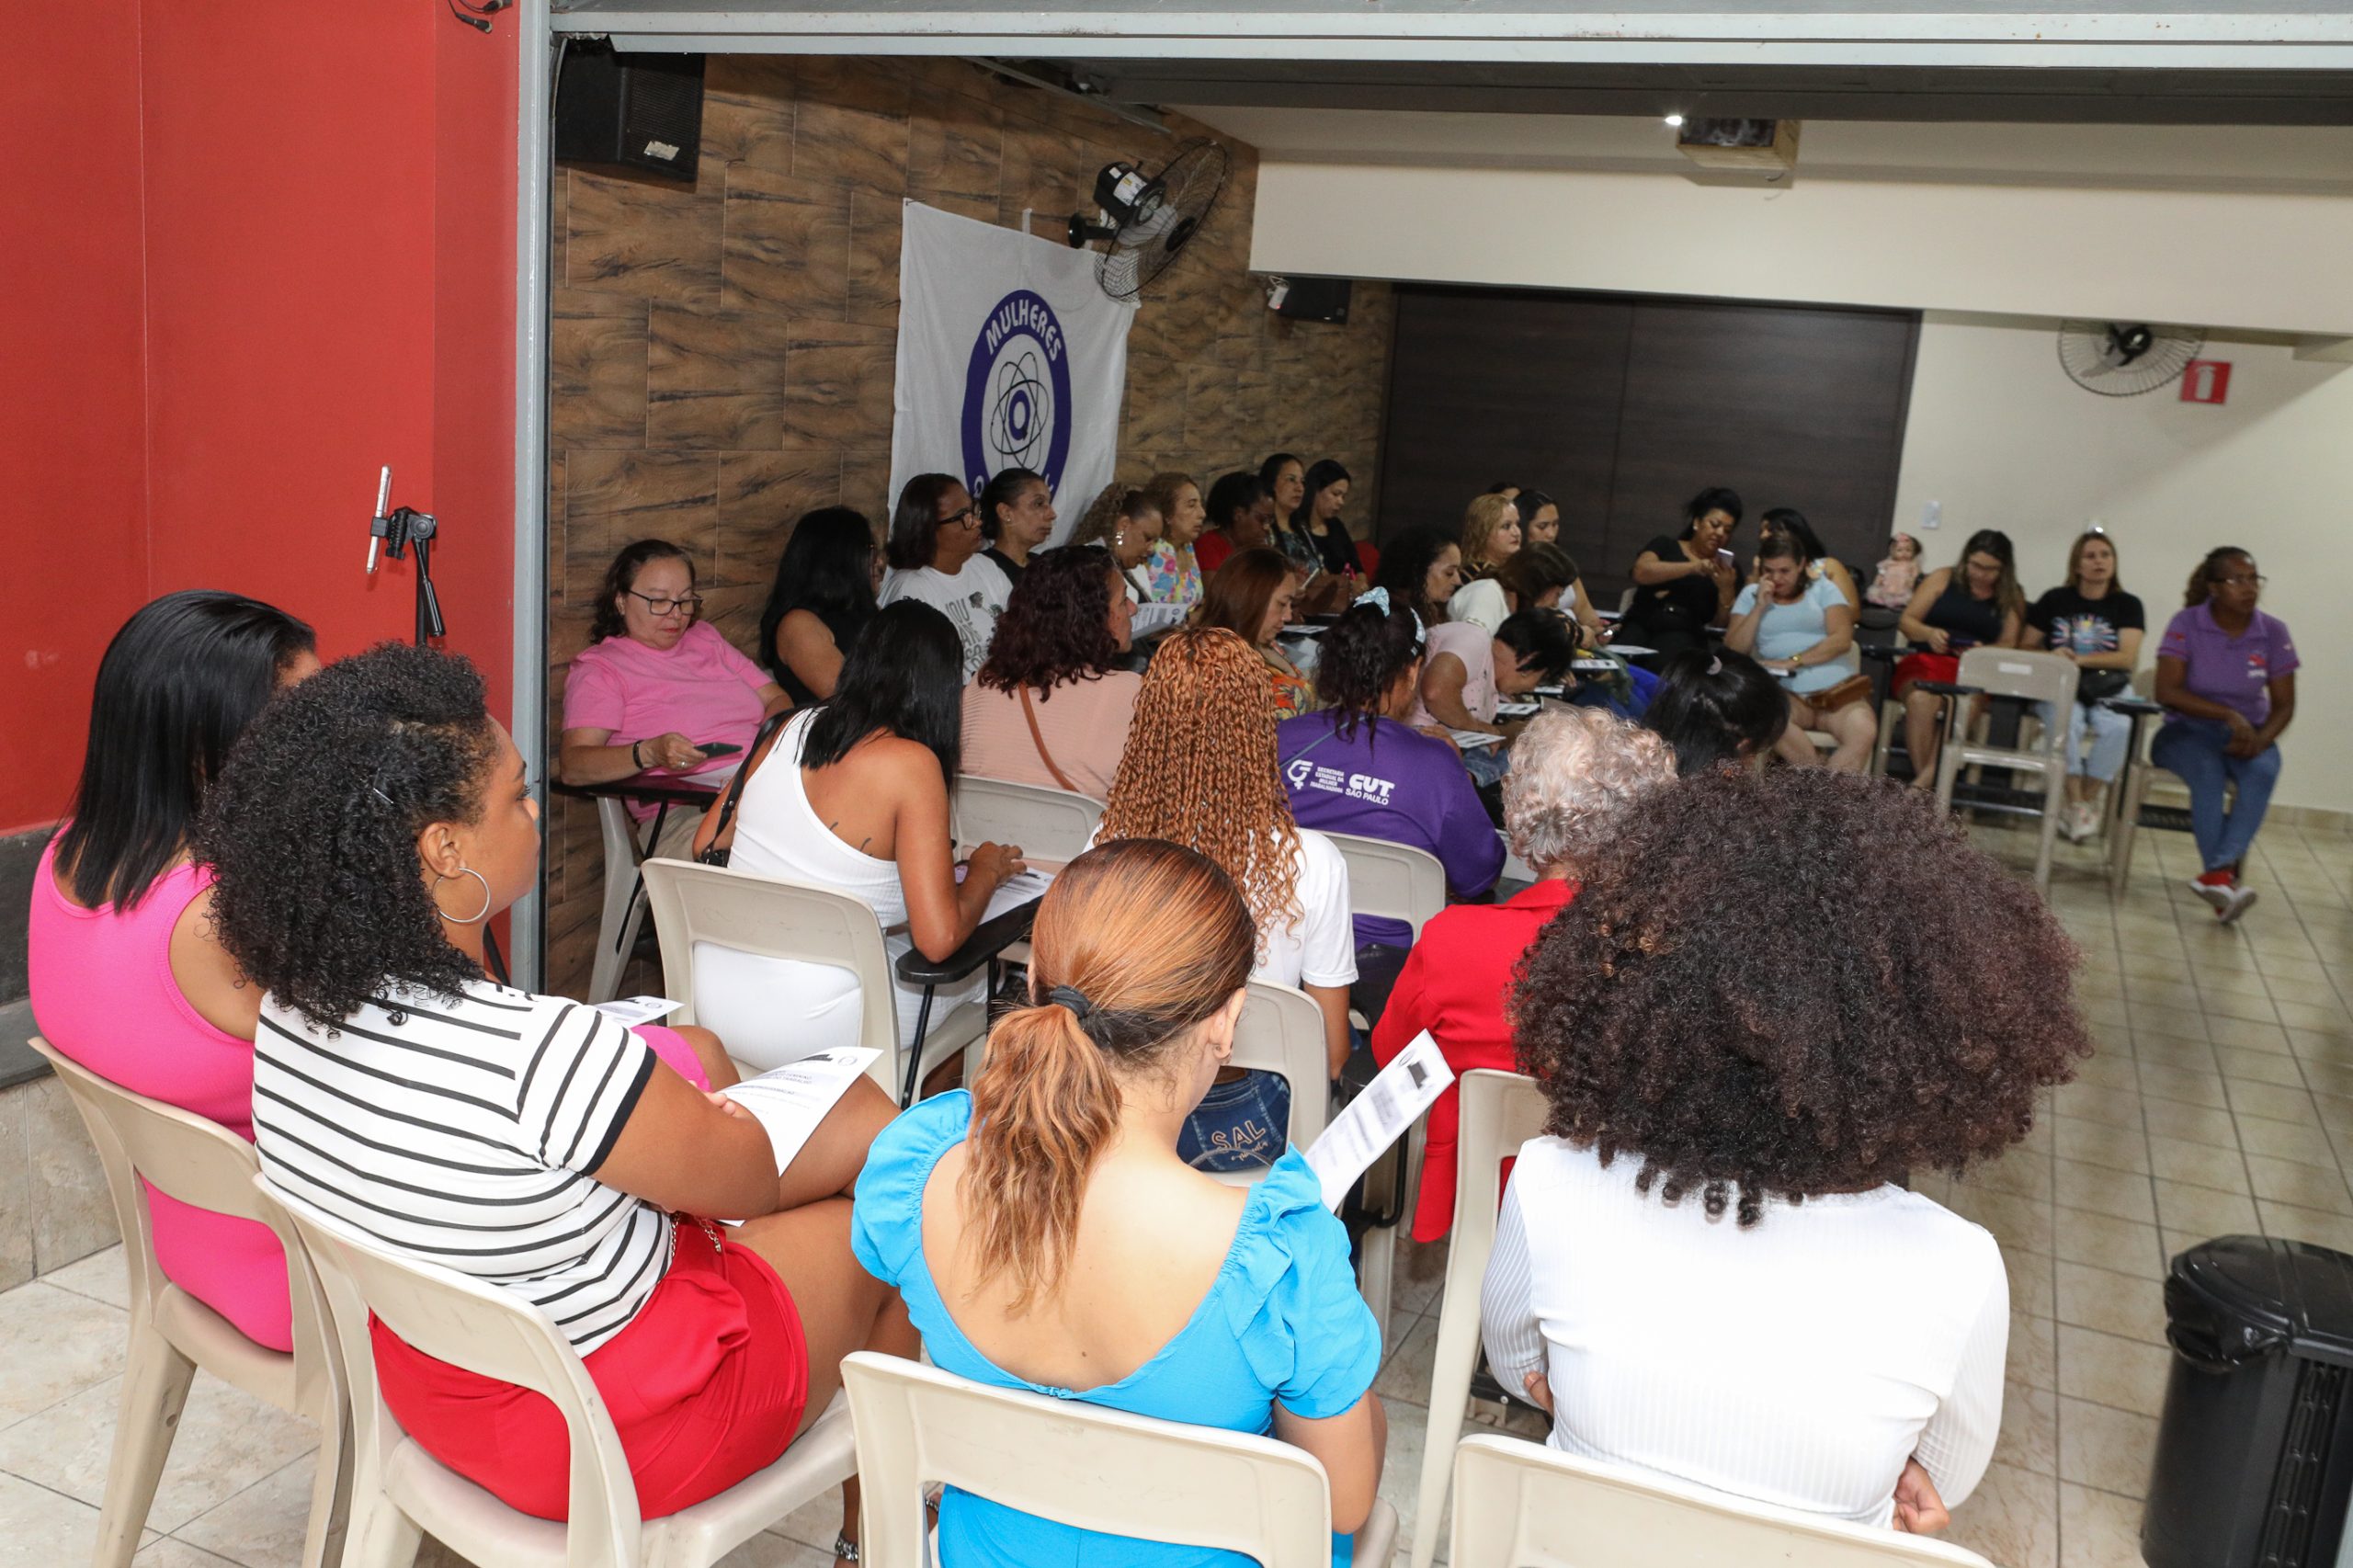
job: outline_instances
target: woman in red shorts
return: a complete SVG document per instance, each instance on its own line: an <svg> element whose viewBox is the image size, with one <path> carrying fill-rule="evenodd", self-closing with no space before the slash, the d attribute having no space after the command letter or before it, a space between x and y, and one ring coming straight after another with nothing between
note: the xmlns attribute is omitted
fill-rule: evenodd
<svg viewBox="0 0 2353 1568"><path fill-rule="evenodd" d="M1959 567L1938 569L1922 581L1900 617L1900 630L1916 649L1896 664L1890 690L1904 706L1905 738L1915 788L1934 789L1939 744L1938 718L1943 699L1937 694L1915 689L1919 681L1951 683L1957 676L1960 654L1972 645L2019 646L2026 604L2017 575L2012 543L2004 532L1984 528L1969 537Z"/></svg>
<svg viewBox="0 0 2353 1568"><path fill-rule="evenodd" d="M495 984L483 972L485 925L537 882L540 845L536 807L515 744L486 710L482 679L462 658L389 644L335 665L272 704L227 763L198 829L199 854L217 868L216 913L222 943L263 992L256 1049L255 1119L259 1157L272 1180L396 1251L470 1275L540 1307L578 1349L615 1422L645 1517L660 1517L706 1499L775 1460L831 1400L843 1355L865 1346L912 1357L918 1346L899 1299L852 1260L849 1194L892 1105L865 1078L800 1126L773 1131L710 1089L734 1079L725 1055L707 1031L630 1030L592 1008ZM376 1367L390 1410L422 1448L510 1505L544 1518L567 1517L569 1436L548 1400L422 1355L376 1324Z"/></svg>

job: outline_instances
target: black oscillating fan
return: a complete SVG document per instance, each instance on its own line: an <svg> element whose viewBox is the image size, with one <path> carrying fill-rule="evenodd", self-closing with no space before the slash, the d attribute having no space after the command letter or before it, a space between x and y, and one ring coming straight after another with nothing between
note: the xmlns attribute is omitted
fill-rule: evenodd
<svg viewBox="0 0 2353 1568"><path fill-rule="evenodd" d="M2203 347L2203 334L2199 329L2144 324L2071 320L2063 322L2058 337L2058 355L2063 369L2079 386L2105 396L2133 396L2154 391L2177 380Z"/></svg>
<svg viewBox="0 0 2353 1568"><path fill-rule="evenodd" d="M1170 266L1199 232L1219 199L1230 170L1231 157L1225 147L1206 139L1186 142L1157 173L1146 173L1139 165L1113 163L1099 172L1094 191L1100 215L1072 214L1067 232L1074 248L1105 241L1097 269L1099 286L1113 299L1131 300Z"/></svg>

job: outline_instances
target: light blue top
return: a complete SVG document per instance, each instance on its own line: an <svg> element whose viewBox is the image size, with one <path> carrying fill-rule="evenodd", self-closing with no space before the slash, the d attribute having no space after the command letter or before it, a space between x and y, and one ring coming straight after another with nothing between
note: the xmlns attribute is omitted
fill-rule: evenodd
<svg viewBox="0 0 2353 1568"><path fill-rule="evenodd" d="M971 1096L958 1090L927 1100L898 1117L873 1142L855 1191L852 1245L861 1266L901 1291L935 1365L973 1381L1176 1421L1265 1436L1271 1431L1275 1401L1301 1418L1325 1419L1349 1411L1370 1389L1380 1364L1380 1332L1356 1288L1345 1228L1322 1204L1319 1183L1298 1151L1287 1152L1252 1189L1222 1268L1185 1326L1142 1366L1122 1379L1081 1392L1032 1383L998 1369L964 1337L935 1286L921 1251L923 1196L939 1158L968 1133ZM1061 1525L949 1488L941 1501L939 1542L943 1568L1253 1568L1244 1554L1110 1536ZM1335 1568L1349 1562L1349 1537L1335 1536Z"/></svg>
<svg viewBox="0 0 2353 1568"><path fill-rule="evenodd" d="M1758 628L1754 655L1761 660L1789 659L1821 642L1828 635L1826 613L1829 608L1846 605L1844 595L1826 575L1813 579L1797 600L1789 604L1768 603ZM1785 679L1786 688L1801 693L1824 689L1859 672L1859 656L1851 646L1839 659L1806 665ZM1735 619L1752 610L1759 592L1759 584L1745 585L1734 602L1731 615Z"/></svg>

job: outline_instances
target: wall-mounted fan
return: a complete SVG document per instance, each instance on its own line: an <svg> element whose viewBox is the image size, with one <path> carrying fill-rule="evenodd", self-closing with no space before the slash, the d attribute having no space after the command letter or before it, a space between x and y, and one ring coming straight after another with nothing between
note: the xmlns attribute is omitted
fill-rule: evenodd
<svg viewBox="0 0 2353 1568"><path fill-rule="evenodd" d="M2203 331L2186 327L2143 324L2071 320L2063 322L2058 336L2058 356L2063 370L2081 387L2102 395L2122 397L2150 392L2176 381L2203 347Z"/></svg>
<svg viewBox="0 0 2353 1568"><path fill-rule="evenodd" d="M1113 299L1131 300L1170 266L1199 233L1220 197L1232 162L1226 148L1206 139L1184 142L1159 172L1147 174L1139 165L1113 163L1098 173L1094 194L1101 213L1096 218L1074 212L1069 222L1068 241L1074 249L1094 242L1108 242L1098 262L1098 283Z"/></svg>

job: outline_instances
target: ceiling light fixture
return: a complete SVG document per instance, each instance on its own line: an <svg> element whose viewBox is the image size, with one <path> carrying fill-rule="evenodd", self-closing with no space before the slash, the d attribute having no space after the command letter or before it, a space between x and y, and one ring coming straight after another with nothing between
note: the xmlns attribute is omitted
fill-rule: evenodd
<svg viewBox="0 0 2353 1568"><path fill-rule="evenodd" d="M1679 113L1670 113L1665 117L1665 123L1670 128L1680 128L1685 122L1685 117Z"/></svg>

